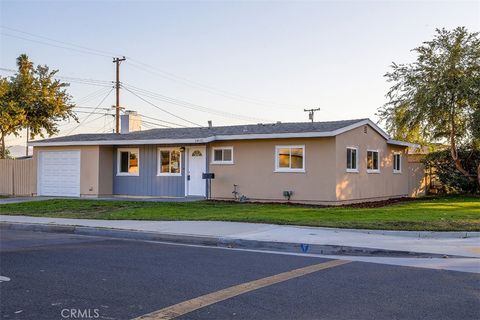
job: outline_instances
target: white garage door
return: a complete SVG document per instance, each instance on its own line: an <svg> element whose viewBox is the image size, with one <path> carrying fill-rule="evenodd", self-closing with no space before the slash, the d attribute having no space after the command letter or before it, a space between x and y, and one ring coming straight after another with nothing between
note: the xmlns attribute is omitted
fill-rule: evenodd
<svg viewBox="0 0 480 320"><path fill-rule="evenodd" d="M45 196L65 196L80 197L80 151L39 151L38 176L38 194Z"/></svg>

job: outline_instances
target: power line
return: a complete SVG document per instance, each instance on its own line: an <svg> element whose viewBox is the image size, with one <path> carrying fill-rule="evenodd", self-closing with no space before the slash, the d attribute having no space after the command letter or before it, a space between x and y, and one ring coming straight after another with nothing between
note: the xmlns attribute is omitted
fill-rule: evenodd
<svg viewBox="0 0 480 320"><path fill-rule="evenodd" d="M37 43L53 47L70 50L82 53L87 54L105 57L111 57L106 55L105 55L83 50L73 48L54 44L38 40L32 39L10 34L4 32L0 32L1 35L19 39L23 40Z"/></svg>
<svg viewBox="0 0 480 320"><path fill-rule="evenodd" d="M213 114L227 118L233 118L244 121L251 122L269 122L270 120L263 119L247 116L232 113L218 110L211 108L206 107L196 104L174 98L143 89L139 88L129 85L124 85L124 87L129 88L134 91L138 93L160 101L180 106L186 108L202 112Z"/></svg>
<svg viewBox="0 0 480 320"><path fill-rule="evenodd" d="M87 78L82 78L66 76L59 76L57 77L68 81L71 80L78 81L82 81L88 83L105 85L111 87L112 87L112 81L102 80Z"/></svg>
<svg viewBox="0 0 480 320"><path fill-rule="evenodd" d="M93 110L91 109L102 110L109 111L113 109L111 108L100 108L88 106L76 106L73 108L80 109L88 109Z"/></svg>
<svg viewBox="0 0 480 320"><path fill-rule="evenodd" d="M92 100L100 96L105 93L109 89L103 88L87 95L77 100L77 103L84 103L90 100ZM105 80L88 79L72 77L56 76L59 78L65 79L69 81L76 80L83 82L87 81L91 81L95 84L105 84L109 82ZM153 120L162 122L181 127L187 127L182 125L175 123L142 115L142 117L148 118ZM75 106L76 109L85 109L102 110L108 111L112 109L108 108L90 107L82 106ZM96 114L100 114L102 113L79 111L77 110L76 113ZM4 68L0 68L0 70L16 73L16 70ZM170 127L167 126L155 123L156 126ZM110 85L107 87L111 87Z"/></svg>
<svg viewBox="0 0 480 320"><path fill-rule="evenodd" d="M98 115L102 116L98 118L109 116L109 115L113 117L113 114L110 114L106 112L102 113L101 112L97 112L91 113L93 112L79 111L74 111L78 114L79 113L85 115L85 118L82 118L82 127L86 128L86 124L90 123L93 121L95 121L95 119L90 121L84 122L86 119L92 115ZM69 122L61 124L57 127L62 128L64 128L61 130L70 130L70 131L67 135L73 130L71 129L75 130L71 127L67 128L65 127L71 125L76 125L78 126L76 122L70 122L69 120Z"/></svg>
<svg viewBox="0 0 480 320"><path fill-rule="evenodd" d="M170 73L129 57L129 59L135 61L131 65L135 67L161 76L165 78L183 83L194 87L201 88L210 92L222 95L230 98L234 98L238 100L261 105L272 104L277 106L281 104L271 102L264 100L248 97L216 88ZM141 89L132 87L133 92L128 90L133 94L140 98L151 105L171 115L189 123L200 125L183 118L177 116L141 97L137 94L149 95L149 97L186 108L209 113L229 118L234 118L249 121L258 121L259 119L217 110L195 104L177 99L161 95ZM38 40L22 37L14 34L10 34L2 32L0 34L8 36L64 49L71 50L87 54L91 54L106 57L110 57L111 52L104 51L57 40L17 29L4 26L0 26L1 28L57 43L62 45L53 44ZM77 83L96 86L111 87L111 82L103 80L58 76L58 78ZM260 119L261 121L271 121L269 120ZM9 72L16 72L10 69Z"/></svg>
<svg viewBox="0 0 480 320"><path fill-rule="evenodd" d="M172 125L180 127L182 127L186 128L187 126L171 122L164 120L159 119L144 115L145 114L137 114L139 115L143 118L141 119L146 118L152 120L161 122Z"/></svg>
<svg viewBox="0 0 480 320"><path fill-rule="evenodd" d="M130 61L129 64L135 68L161 77L170 80L181 83L188 86L206 91L212 94L218 95L235 100L252 104L264 106L277 108L280 106L287 107L291 109L297 106L282 103L278 103L264 100L256 98L249 97L235 93L220 89L195 81L177 75L160 69L142 62L133 58L129 57ZM133 61L134 63L130 62Z"/></svg>
<svg viewBox="0 0 480 320"><path fill-rule="evenodd" d="M112 116L112 118L109 122L109 124L108 125L113 129L107 128L107 119L105 116L104 120L104 124L103 127L96 131L97 132L107 133L111 133L114 131L113 127L115 120ZM111 130L112 132L110 132Z"/></svg>
<svg viewBox="0 0 480 320"><path fill-rule="evenodd" d="M112 83L111 81L103 80L92 79L73 77L57 75L53 77L71 82L83 84L96 86L100 86L110 88L112 87ZM17 70L6 68L0 67L0 70L3 71L13 73L19 72Z"/></svg>
<svg viewBox="0 0 480 320"><path fill-rule="evenodd" d="M69 135L83 124L84 124L87 119L94 113L107 98L113 90L113 87L104 97L92 112L75 127L66 134L67 135Z"/></svg>
<svg viewBox="0 0 480 320"><path fill-rule="evenodd" d="M103 99L100 104L101 104L112 91L111 85L102 85L110 82L103 80L89 79L81 78L60 76L56 75L55 78L63 79L74 82L78 81L78 82L86 84L100 85L105 88L100 89L89 94L79 99L77 103L81 102L84 103L99 97L103 94L109 89L106 88L111 88L107 95ZM76 106L73 108L87 109L100 110L104 110L108 111L111 110L106 108L90 107L86 107ZM76 113L84 113L88 114L86 118L81 122L85 121L93 114L98 114L100 113L79 111L77 109ZM16 73L17 70L6 68L0 67L0 70L5 72ZM79 127L83 123L81 123L67 134L69 134ZM70 122L59 126L60 127L71 124Z"/></svg>
<svg viewBox="0 0 480 320"><path fill-rule="evenodd" d="M106 122L107 118L105 117L103 118L103 122L102 133L104 131L106 126Z"/></svg>
<svg viewBox="0 0 480 320"><path fill-rule="evenodd" d="M102 132L100 133L105 133L109 131L110 131L110 129L105 127L107 127L107 117L103 117L104 121L103 126L99 128L99 129L95 131L97 133ZM115 120L113 116L115 115L111 114L112 118L109 122L110 123L108 124L113 126L113 123Z"/></svg>
<svg viewBox="0 0 480 320"><path fill-rule="evenodd" d="M110 57L113 55L118 55L116 54L111 52L90 48L85 46L81 46L76 44L71 43L57 40L52 38L47 37L32 33L17 29L1 25L0 24L0 28L6 29L12 31L43 39L54 42L67 45L72 47L76 47L81 49L90 51Z"/></svg>
<svg viewBox="0 0 480 320"><path fill-rule="evenodd" d="M174 117L189 123L194 125L197 126L202 127L202 125L196 123L179 116L176 115L168 111L149 101L140 96L136 93L125 87L124 88L124 89L136 96L138 98L152 106Z"/></svg>
<svg viewBox="0 0 480 320"><path fill-rule="evenodd" d="M144 125L144 123L153 125L162 127L167 128L172 128L171 126L163 125L148 121L142 119L142 125Z"/></svg>
<svg viewBox="0 0 480 320"><path fill-rule="evenodd" d="M142 122L142 128L144 128L148 130L155 129L157 128L155 127L150 125L144 124Z"/></svg>
<svg viewBox="0 0 480 320"><path fill-rule="evenodd" d="M92 119L91 120L84 123L83 125L89 124L94 122L106 116L114 116L110 114L108 114L104 113L106 114L101 114L99 117ZM69 135L68 133L67 135Z"/></svg>
<svg viewBox="0 0 480 320"><path fill-rule="evenodd" d="M96 112L90 111L92 112L86 111L75 111L75 113L79 113L91 115L95 114L96 115L105 115L108 113L106 112Z"/></svg>
<svg viewBox="0 0 480 320"><path fill-rule="evenodd" d="M196 81L192 80L158 68L131 57L127 57L131 62L128 63L133 67L150 73L172 81L175 81L194 88L201 89L210 93L236 100L253 104L277 108L281 106L292 108L296 108L296 106L283 103L274 102L256 98L254 98L221 89ZM5 33L2 32L1 34L12 37L60 48L104 57L119 56L119 54L102 50L95 49L47 37L6 26L0 26L0 28L38 38L65 45L69 47L52 44L42 41Z"/></svg>
<svg viewBox="0 0 480 320"><path fill-rule="evenodd" d="M114 129L113 128L115 119L112 119L109 125L112 129L111 130L112 134L114 131ZM110 131L110 130L108 127L105 131L104 129L104 133L106 133Z"/></svg>
<svg viewBox="0 0 480 320"><path fill-rule="evenodd" d="M106 88L100 88L102 89L95 90L95 91L88 94L80 98L76 99L75 100L77 104L81 102L84 102L92 99L98 95L104 93L102 92L106 91Z"/></svg>
<svg viewBox="0 0 480 320"><path fill-rule="evenodd" d="M161 122L175 126L179 127L183 127L186 128L187 126L159 119L141 114L137 114L142 117L142 121L141 119L142 124L145 122L153 124L164 127L172 128L173 127L162 124L155 123L144 120L144 118L159 122ZM107 113L95 112L95 110L100 110L111 111L111 108L106 108L86 107L74 107L76 108L89 110L94 109L93 111L75 111L76 113L91 114L95 114L102 115Z"/></svg>
<svg viewBox="0 0 480 320"><path fill-rule="evenodd" d="M100 89L95 91L80 98L75 100L75 102L78 106L78 104L82 104L95 99L101 96L107 92L109 90L106 88L102 88Z"/></svg>
<svg viewBox="0 0 480 320"><path fill-rule="evenodd" d="M0 69L1 71L12 72L14 73L18 71L17 70L11 69L0 67Z"/></svg>
<svg viewBox="0 0 480 320"><path fill-rule="evenodd" d="M113 116L112 114L104 113L93 113L94 115L98 115L100 116L95 118L88 120L90 121L83 121L87 119L86 118L83 120L82 127L87 128L89 127L87 125L96 121L102 118L103 117L110 116L114 117ZM59 125L59 129L61 126L62 128L73 123L64 123L66 124ZM70 132L66 134L65 134L61 136L66 136L70 134L71 132L76 129L75 127L73 130L70 130ZM91 114L89 113L89 115L93 115Z"/></svg>
<svg viewBox="0 0 480 320"><path fill-rule="evenodd" d="M68 82L69 83L83 84L84 85L94 86L107 88L111 88L112 86L112 85L96 83L97 82L91 82L79 80L72 79L68 79L62 76L57 76L56 78L64 80Z"/></svg>
<svg viewBox="0 0 480 320"><path fill-rule="evenodd" d="M3 32L0 32L0 34L9 37L16 38L22 40L28 41L40 44L58 48L74 51L81 53L93 55L98 56L106 57L110 58L111 56L109 55L101 54L90 51L59 45L35 39L32 39L20 36L7 33ZM58 42L60 41L56 41L54 42Z"/></svg>
<svg viewBox="0 0 480 320"><path fill-rule="evenodd" d="M95 98L99 97L109 89L106 88L111 88L111 84L103 88L89 94L83 97L76 101L77 104L84 103ZM93 81L93 84L99 84L108 83L109 81L104 80L90 79L71 77L59 76L55 77L63 79L70 81L82 81L80 82L89 81ZM182 127L187 127L185 126L171 122L154 118L150 118L153 120L164 122L172 125ZM79 106L74 107L77 108L90 109L111 110L106 108L91 107ZM16 71L17 70L0 67L0 70L14 73L18 72ZM142 90L142 89L131 86L136 90ZM148 116L142 115L144 117L148 118Z"/></svg>

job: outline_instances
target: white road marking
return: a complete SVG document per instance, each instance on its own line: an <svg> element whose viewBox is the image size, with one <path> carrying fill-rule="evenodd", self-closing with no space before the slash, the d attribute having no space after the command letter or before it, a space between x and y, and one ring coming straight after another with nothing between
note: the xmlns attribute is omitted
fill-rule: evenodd
<svg viewBox="0 0 480 320"><path fill-rule="evenodd" d="M4 276L0 276L0 282L6 282L12 280L9 278Z"/></svg>

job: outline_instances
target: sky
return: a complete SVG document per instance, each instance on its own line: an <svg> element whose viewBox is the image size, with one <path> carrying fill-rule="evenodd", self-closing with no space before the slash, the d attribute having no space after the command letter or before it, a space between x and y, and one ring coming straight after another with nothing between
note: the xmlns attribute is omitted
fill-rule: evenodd
<svg viewBox="0 0 480 320"><path fill-rule="evenodd" d="M405 63L413 61L415 57L411 50L434 37L436 28L465 26L471 31L480 31L480 2L388 1L288 1L191 1L146 1L0 1L0 76L11 76L12 72L3 69L15 69L15 58L25 52L35 64L42 64L58 70L62 80L71 84L68 90L76 104L81 125L65 122L60 124L60 135L93 132L113 132L113 118L108 110L115 102L114 91L110 93L115 74L112 56L127 56L126 61L121 64L121 106L128 110L134 110L147 117L146 127L206 124L209 119L216 125L223 125L281 121L286 122L309 121L304 108L322 108L315 115L315 121L367 118L377 121L376 110L386 102L385 95L390 85L384 77L392 62ZM25 145L25 135L7 138L7 145Z"/></svg>

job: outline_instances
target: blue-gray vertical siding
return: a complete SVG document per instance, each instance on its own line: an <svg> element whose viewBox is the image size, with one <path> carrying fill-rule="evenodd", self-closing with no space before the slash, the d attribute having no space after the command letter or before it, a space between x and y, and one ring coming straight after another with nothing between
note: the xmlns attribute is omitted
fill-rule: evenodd
<svg viewBox="0 0 480 320"><path fill-rule="evenodd" d="M139 146L118 146L114 148L114 153L113 174L114 176L113 193L117 195L150 196L164 196L181 197L185 196L185 152L182 152L181 168L182 176L157 176L157 151L159 146L155 145L143 145ZM139 176L117 176L117 148L138 148L140 153Z"/></svg>

